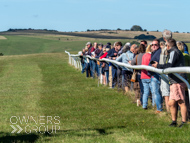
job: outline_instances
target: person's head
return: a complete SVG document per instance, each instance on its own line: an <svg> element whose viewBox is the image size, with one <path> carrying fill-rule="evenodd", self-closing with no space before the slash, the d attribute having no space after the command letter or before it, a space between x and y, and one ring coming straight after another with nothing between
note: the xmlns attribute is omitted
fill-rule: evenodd
<svg viewBox="0 0 190 143"><path fill-rule="evenodd" d="M162 33L162 34L164 41L169 41L167 40L172 39L172 32L169 30L165 29Z"/></svg>
<svg viewBox="0 0 190 143"><path fill-rule="evenodd" d="M108 52L111 48L111 46L107 44L106 47L106 51Z"/></svg>
<svg viewBox="0 0 190 143"><path fill-rule="evenodd" d="M124 45L122 51L122 53L125 53L130 50L130 46L126 45Z"/></svg>
<svg viewBox="0 0 190 143"><path fill-rule="evenodd" d="M139 53L138 52L138 46L135 44L133 44L130 49L131 52L135 54Z"/></svg>
<svg viewBox="0 0 190 143"><path fill-rule="evenodd" d="M94 42L93 46L96 50L97 46L97 42Z"/></svg>
<svg viewBox="0 0 190 143"><path fill-rule="evenodd" d="M88 51L88 47L86 45L85 47L85 51Z"/></svg>
<svg viewBox="0 0 190 143"><path fill-rule="evenodd" d="M106 53L106 47L104 45L103 49L103 53Z"/></svg>
<svg viewBox="0 0 190 143"><path fill-rule="evenodd" d="M111 46L111 43L109 42L106 44Z"/></svg>
<svg viewBox="0 0 190 143"><path fill-rule="evenodd" d="M160 47L163 48L165 47L165 42L160 42Z"/></svg>
<svg viewBox="0 0 190 143"><path fill-rule="evenodd" d="M176 46L176 40L174 39L169 39L167 42L167 50L170 50L171 48Z"/></svg>
<svg viewBox="0 0 190 143"><path fill-rule="evenodd" d="M103 44L101 42L99 45L98 43L98 47L101 51L103 47Z"/></svg>
<svg viewBox="0 0 190 143"><path fill-rule="evenodd" d="M184 45L181 41L177 41L177 46L179 50L183 53L184 53Z"/></svg>
<svg viewBox="0 0 190 143"><path fill-rule="evenodd" d="M112 49L113 47L114 49L117 42L114 42Z"/></svg>
<svg viewBox="0 0 190 143"><path fill-rule="evenodd" d="M146 53L150 53L151 51L151 46L150 43L146 49Z"/></svg>
<svg viewBox="0 0 190 143"><path fill-rule="evenodd" d="M146 47L147 47L147 41L145 40L143 40L139 43L142 44Z"/></svg>
<svg viewBox="0 0 190 143"><path fill-rule="evenodd" d="M124 46L128 46L131 47L131 45L128 41Z"/></svg>
<svg viewBox="0 0 190 143"><path fill-rule="evenodd" d="M141 53L145 53L146 48L145 45L141 44L140 44L138 52Z"/></svg>
<svg viewBox="0 0 190 143"><path fill-rule="evenodd" d="M152 48L151 46L152 52L153 52L157 50L160 46L160 42L159 39L154 39L152 43Z"/></svg>
<svg viewBox="0 0 190 143"><path fill-rule="evenodd" d="M122 43L120 42L116 42L115 45L116 50L120 51L119 50L121 49L122 45Z"/></svg>
<svg viewBox="0 0 190 143"><path fill-rule="evenodd" d="M86 45L89 49L92 45L92 43L91 42L87 42Z"/></svg>

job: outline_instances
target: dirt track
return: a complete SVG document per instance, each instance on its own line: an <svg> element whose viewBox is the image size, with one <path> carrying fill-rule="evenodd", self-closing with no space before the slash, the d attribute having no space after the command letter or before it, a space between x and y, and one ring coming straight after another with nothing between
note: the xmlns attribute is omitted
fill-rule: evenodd
<svg viewBox="0 0 190 143"><path fill-rule="evenodd" d="M5 40L8 39L3 36L0 36L0 40Z"/></svg>

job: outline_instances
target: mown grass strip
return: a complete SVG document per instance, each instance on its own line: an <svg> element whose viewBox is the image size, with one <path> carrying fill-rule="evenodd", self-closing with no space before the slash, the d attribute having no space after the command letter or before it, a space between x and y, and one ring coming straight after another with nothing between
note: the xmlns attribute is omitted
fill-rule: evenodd
<svg viewBox="0 0 190 143"><path fill-rule="evenodd" d="M0 75L1 84L0 89L0 109L1 114L0 125L0 141L10 141L11 139L18 142L55 142L94 142L176 142L179 140L182 142L188 142L189 138L188 134L190 133L188 127L181 129L167 127L170 121L170 117L164 113L155 116L153 109L145 111L133 104L129 97L118 92L103 86L97 87L97 81L92 79L88 79L77 70L67 64L68 60L66 54L56 53L58 54L42 54L22 56L13 56L1 58L2 65ZM33 117L45 116L60 117L60 130L51 134L46 133L34 132L34 131L29 134L22 132L22 134L11 134L12 129L9 120L12 115L20 116L24 115L35 116ZM34 125L34 122L28 125ZM45 132L44 128L41 132Z"/></svg>

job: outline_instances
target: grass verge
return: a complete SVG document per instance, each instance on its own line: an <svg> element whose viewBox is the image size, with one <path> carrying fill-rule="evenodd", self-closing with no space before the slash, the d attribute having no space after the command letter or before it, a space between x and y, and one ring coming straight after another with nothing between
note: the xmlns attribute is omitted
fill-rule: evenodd
<svg viewBox="0 0 190 143"><path fill-rule="evenodd" d="M97 82L92 79L88 79L78 71L69 65L68 66L66 54L58 53L52 54L38 54L18 56L5 56L0 59L1 65L0 78L1 82L0 91L0 111L1 115L0 122L0 142L70 142L68 143L77 142L119 142L123 143L130 142L151 142L188 142L190 130L188 126L182 129L176 128L169 128L168 125L170 122L170 116L164 113L155 116L153 109L145 111L133 104L130 97L111 89L101 86L97 88ZM14 129L9 125L19 125L23 130L19 133L11 133ZM23 119L23 116L28 117L29 122L25 122L25 120L19 120L19 117ZM57 125L57 130L55 130L55 125ZM53 124L53 133L51 128Z"/></svg>

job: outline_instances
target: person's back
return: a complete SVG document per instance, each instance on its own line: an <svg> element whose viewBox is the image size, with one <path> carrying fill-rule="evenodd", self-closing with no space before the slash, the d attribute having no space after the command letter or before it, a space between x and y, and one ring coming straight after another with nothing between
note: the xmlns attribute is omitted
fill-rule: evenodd
<svg viewBox="0 0 190 143"><path fill-rule="evenodd" d="M142 62L141 65L147 65L148 66L151 59L151 53L149 52L147 53L145 53L142 58ZM142 71L141 69L141 79L150 79L150 75L148 75L148 71L143 69Z"/></svg>
<svg viewBox="0 0 190 143"><path fill-rule="evenodd" d="M150 79L151 79L150 75L148 75L148 71L146 70L141 70L141 78L143 86L143 92L144 90L143 95L143 100L142 98L143 102L143 109L145 109L146 111L148 104L148 98L150 93L151 83L150 85L151 81ZM140 64L144 65L148 65L150 61L151 57L151 45L149 45L146 50L146 52L143 56L142 59L142 63ZM155 103L151 104L154 105L154 104Z"/></svg>

